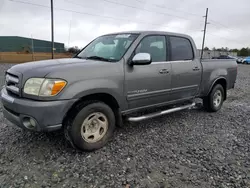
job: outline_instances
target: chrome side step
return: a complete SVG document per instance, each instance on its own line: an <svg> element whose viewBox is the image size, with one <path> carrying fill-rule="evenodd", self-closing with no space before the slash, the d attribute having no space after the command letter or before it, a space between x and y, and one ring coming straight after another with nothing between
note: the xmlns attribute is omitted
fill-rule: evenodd
<svg viewBox="0 0 250 188"><path fill-rule="evenodd" d="M151 118L152 118L163 115L179 111L187 109L189 109L193 108L196 104L197 103L194 103L190 104L174 108L158 112L153 113L146 115L135 117L130 117L129 116L128 121L135 122L141 121L144 120Z"/></svg>

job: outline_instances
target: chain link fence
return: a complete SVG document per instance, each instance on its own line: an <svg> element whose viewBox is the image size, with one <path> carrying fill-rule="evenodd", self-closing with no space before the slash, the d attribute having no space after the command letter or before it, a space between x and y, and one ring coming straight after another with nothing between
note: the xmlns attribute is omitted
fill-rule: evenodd
<svg viewBox="0 0 250 188"><path fill-rule="evenodd" d="M6 48L3 50L0 49L0 63L20 63L32 61L42 60L51 59L52 57L51 48L47 47L34 47L34 49L25 48L19 51L13 52L15 51L11 51L11 47L9 50ZM55 47L54 52L54 57L55 59L60 58L67 58L72 56L72 54L66 52L64 48L60 48L56 49Z"/></svg>

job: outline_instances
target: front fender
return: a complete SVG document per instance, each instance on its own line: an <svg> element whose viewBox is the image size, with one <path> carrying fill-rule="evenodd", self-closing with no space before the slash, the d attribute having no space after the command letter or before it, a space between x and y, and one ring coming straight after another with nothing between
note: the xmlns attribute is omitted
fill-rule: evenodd
<svg viewBox="0 0 250 188"><path fill-rule="evenodd" d="M78 99L88 95L94 94L103 93L111 95L115 98L121 108L125 103L125 99L126 99L123 95L123 84L118 82L112 81L114 80L105 79L97 78L99 79L84 80L75 82L67 86L64 90L60 98L63 99L73 99L71 98Z"/></svg>

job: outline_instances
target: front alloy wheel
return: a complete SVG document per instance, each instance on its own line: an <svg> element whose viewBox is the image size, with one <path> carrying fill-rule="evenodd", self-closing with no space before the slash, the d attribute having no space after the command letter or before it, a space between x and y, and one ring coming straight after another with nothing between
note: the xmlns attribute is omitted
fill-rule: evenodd
<svg viewBox="0 0 250 188"><path fill-rule="evenodd" d="M89 143L94 143L102 139L103 137L106 133L108 129L108 122L107 118L103 113L99 112L95 112L95 113L90 114L84 121L81 128L81 135L84 140Z"/></svg>
<svg viewBox="0 0 250 188"><path fill-rule="evenodd" d="M69 141L72 146L81 150L91 151L102 148L112 137L114 132L115 126L115 116L113 110L106 104L102 102L98 101L85 101L76 107L75 112L71 113L66 124L64 126L65 136Z"/></svg>

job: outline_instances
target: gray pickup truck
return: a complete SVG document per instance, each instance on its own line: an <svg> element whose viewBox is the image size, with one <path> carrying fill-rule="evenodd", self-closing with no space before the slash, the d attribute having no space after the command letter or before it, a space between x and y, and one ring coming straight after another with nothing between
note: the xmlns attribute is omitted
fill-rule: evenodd
<svg viewBox="0 0 250 188"><path fill-rule="evenodd" d="M203 107L212 113L218 111L227 97L227 90L233 88L237 78L237 64L235 60L200 60L194 42L190 36L175 33L151 31L136 31L109 34L98 37L91 42L72 58L58 59L32 62L16 65L6 71L6 83L1 92L1 98L4 116L11 122L24 129L35 131L52 131L63 129L66 137L73 147L83 150L95 150L104 146L112 136L116 126L121 126L125 116L128 121L140 121L180 110L192 108L195 104L193 99L198 98L203 99ZM157 109L164 106L165 110L139 116L135 116L136 112L152 108Z"/></svg>

